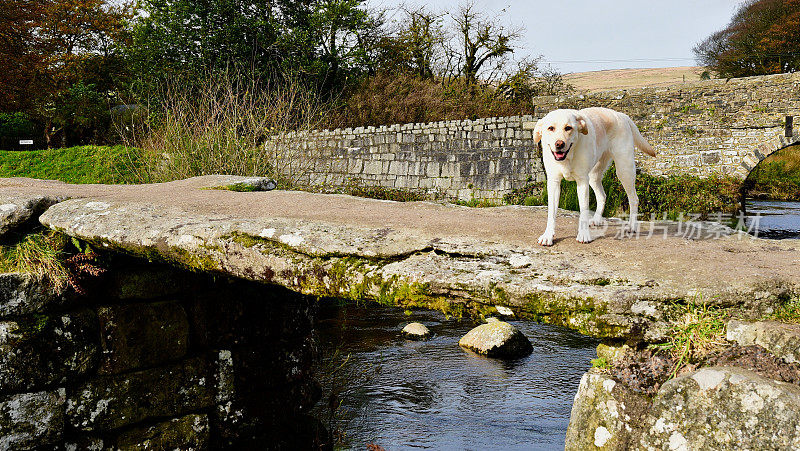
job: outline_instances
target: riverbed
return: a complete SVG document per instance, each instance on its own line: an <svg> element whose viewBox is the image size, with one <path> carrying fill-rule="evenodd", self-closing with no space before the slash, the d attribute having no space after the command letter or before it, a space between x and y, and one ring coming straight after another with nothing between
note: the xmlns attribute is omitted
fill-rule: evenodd
<svg viewBox="0 0 800 451"><path fill-rule="evenodd" d="M457 320L432 311L405 312L399 309L371 305L367 307L348 306L323 306L317 328L323 359L321 375L324 397L317 413L328 420L328 426L335 432L343 448L364 449L370 442L392 451L403 449L510 449L541 450L562 449L574 395L581 377L594 357L597 341L561 327L525 321L512 321L532 342L534 350L530 356L506 361L482 357L458 347L458 340L476 324L470 320ZM434 334L433 338L420 342L406 340L399 335L402 327L410 321L423 322Z"/></svg>

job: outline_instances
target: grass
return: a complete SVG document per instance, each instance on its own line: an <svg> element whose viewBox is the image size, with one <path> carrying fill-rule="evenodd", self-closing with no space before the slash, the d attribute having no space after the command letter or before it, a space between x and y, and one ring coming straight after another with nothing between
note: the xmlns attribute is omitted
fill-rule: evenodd
<svg viewBox="0 0 800 451"><path fill-rule="evenodd" d="M800 201L800 145L794 145L781 150L769 156L753 169L744 184L744 189L748 197L763 199L770 199L786 201Z"/></svg>
<svg viewBox="0 0 800 451"><path fill-rule="evenodd" d="M766 319L790 323L800 323L800 295L782 304L770 315L765 318Z"/></svg>
<svg viewBox="0 0 800 451"><path fill-rule="evenodd" d="M647 218L652 214L661 219L666 212L668 219L676 219L683 213L691 213L698 214L704 219L717 212L735 214L739 208L739 199L740 181L734 177L714 175L703 178L689 175L655 176L644 173L638 173L636 183L636 188L640 200L639 211L640 218ZM621 184L617 178L612 165L603 178L603 185L607 195L606 206L604 212L605 216L619 215L628 211L627 197ZM547 204L547 193L545 182L529 183L529 184L503 197L506 203L533 206ZM579 208L576 183L562 180L559 208L578 212ZM592 191L590 205L590 209L596 209L596 201Z"/></svg>
<svg viewBox="0 0 800 451"><path fill-rule="evenodd" d="M675 367L671 375L673 379L682 367L707 354L725 343L725 333L727 314L720 309L702 302L702 298L697 297L683 306L678 318L673 323L670 329L670 338L668 342L651 346L658 350L670 353L676 360Z"/></svg>
<svg viewBox="0 0 800 451"><path fill-rule="evenodd" d="M80 146L67 148L30 151L0 151L0 177L27 177L41 179L53 179L75 184L96 183L110 184L123 183L129 183L133 181L133 171L137 163L138 153L133 149L121 146Z"/></svg>
<svg viewBox="0 0 800 451"><path fill-rule="evenodd" d="M18 243L0 248L0 272L15 272L31 274L36 279L47 283L54 291L58 292L66 286L70 278L70 273L64 264L65 258L65 250L68 244L66 235L51 230L39 233L34 233L24 236Z"/></svg>

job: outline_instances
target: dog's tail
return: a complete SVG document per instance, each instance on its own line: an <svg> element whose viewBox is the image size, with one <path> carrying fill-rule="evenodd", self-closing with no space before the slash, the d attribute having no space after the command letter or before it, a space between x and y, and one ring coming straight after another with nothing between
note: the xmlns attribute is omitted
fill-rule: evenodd
<svg viewBox="0 0 800 451"><path fill-rule="evenodd" d="M656 152L644 138L641 134L638 128L634 122L627 116L628 123L632 133L634 139L634 143L637 148L643 152L653 157L656 157Z"/></svg>

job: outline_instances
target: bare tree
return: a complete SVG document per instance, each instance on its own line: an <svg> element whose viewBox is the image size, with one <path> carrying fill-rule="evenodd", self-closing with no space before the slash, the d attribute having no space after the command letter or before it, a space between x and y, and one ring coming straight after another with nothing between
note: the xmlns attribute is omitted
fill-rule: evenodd
<svg viewBox="0 0 800 451"><path fill-rule="evenodd" d="M522 28L509 28L501 24L496 17L489 17L476 10L475 3L471 1L461 5L453 17L456 34L462 51L458 55L460 74L468 84L476 84L480 73L488 67L491 73L501 70L509 54L514 52L515 43L521 36Z"/></svg>

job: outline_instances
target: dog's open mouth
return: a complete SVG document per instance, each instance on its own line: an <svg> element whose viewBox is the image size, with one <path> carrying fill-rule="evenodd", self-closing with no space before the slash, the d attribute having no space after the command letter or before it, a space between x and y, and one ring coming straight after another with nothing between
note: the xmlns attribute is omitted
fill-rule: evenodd
<svg viewBox="0 0 800 451"><path fill-rule="evenodd" d="M571 149L572 143L571 143L569 147L565 150L553 150L552 153L553 154L556 161L563 161L566 157L570 149Z"/></svg>

